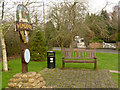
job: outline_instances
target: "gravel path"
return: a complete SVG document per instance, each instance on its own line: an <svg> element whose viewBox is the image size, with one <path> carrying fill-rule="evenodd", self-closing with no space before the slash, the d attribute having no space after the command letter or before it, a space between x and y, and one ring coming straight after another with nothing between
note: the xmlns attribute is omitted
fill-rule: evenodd
<svg viewBox="0 0 120 90"><path fill-rule="evenodd" d="M94 70L78 69L64 69L64 70L56 68L54 69L46 69L48 68L44 69L41 71L39 72L43 75L42 76L46 82L46 86L52 86L54 88L118 88L118 87L115 81L112 77L109 71L107 70L100 70L96 71Z"/></svg>

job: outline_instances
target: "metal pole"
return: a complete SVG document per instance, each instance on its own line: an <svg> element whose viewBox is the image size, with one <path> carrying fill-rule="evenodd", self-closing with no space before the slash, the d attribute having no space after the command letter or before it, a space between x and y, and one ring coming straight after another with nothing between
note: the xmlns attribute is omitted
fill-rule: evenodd
<svg viewBox="0 0 120 90"><path fill-rule="evenodd" d="M44 0L43 1L43 23L44 35L44 39L45 37L45 11Z"/></svg>

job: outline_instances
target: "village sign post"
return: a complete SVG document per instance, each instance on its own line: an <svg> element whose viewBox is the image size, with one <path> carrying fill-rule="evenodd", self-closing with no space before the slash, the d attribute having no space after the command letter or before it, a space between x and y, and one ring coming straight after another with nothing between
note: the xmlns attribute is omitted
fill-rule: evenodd
<svg viewBox="0 0 120 90"><path fill-rule="evenodd" d="M29 40L28 35L30 30L31 32L33 28L31 23L30 22L29 11L28 10L24 5L20 4L17 6L16 17L16 30L14 31L19 31L20 38L21 48L21 54L22 68L22 73L24 73L28 72L28 63L30 60L30 53L29 48L28 50L26 44L27 44Z"/></svg>

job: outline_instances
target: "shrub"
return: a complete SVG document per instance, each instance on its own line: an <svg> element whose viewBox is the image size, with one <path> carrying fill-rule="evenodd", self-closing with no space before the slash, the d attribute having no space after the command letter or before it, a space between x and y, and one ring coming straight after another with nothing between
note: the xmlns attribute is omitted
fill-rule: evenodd
<svg viewBox="0 0 120 90"><path fill-rule="evenodd" d="M116 41L120 42L120 33L117 33L116 36Z"/></svg>
<svg viewBox="0 0 120 90"><path fill-rule="evenodd" d="M45 61L46 60L46 56L47 54L46 53L48 49L46 45L45 41L43 37L43 32L40 31L36 31L35 34L35 36L34 36L30 46L32 47L30 47L31 55L31 60L38 61Z"/></svg>
<svg viewBox="0 0 120 90"><path fill-rule="evenodd" d="M8 56L20 55L21 52L20 47L20 40L19 33L18 32L14 32L13 29L9 31L8 31L5 36L5 41L6 45L7 55Z"/></svg>
<svg viewBox="0 0 120 90"><path fill-rule="evenodd" d="M100 38L94 38L90 40L89 43L90 43L96 42L101 43L105 41L98 39Z"/></svg>

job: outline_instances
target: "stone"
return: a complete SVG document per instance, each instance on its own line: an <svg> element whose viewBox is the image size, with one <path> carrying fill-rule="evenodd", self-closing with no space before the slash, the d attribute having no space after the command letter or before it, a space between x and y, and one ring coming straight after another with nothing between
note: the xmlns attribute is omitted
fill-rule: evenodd
<svg viewBox="0 0 120 90"><path fill-rule="evenodd" d="M17 87L21 88L23 84L24 83L20 82L17 84Z"/></svg>
<svg viewBox="0 0 120 90"><path fill-rule="evenodd" d="M42 88L43 85L40 83L36 85L36 88Z"/></svg>
<svg viewBox="0 0 120 90"><path fill-rule="evenodd" d="M27 75L29 78L34 77L36 74L36 72L28 72Z"/></svg>
<svg viewBox="0 0 120 90"><path fill-rule="evenodd" d="M35 76L41 77L40 76L42 75L40 73Z"/></svg>
<svg viewBox="0 0 120 90"><path fill-rule="evenodd" d="M22 79L20 78L18 79L16 79L15 82L17 83L22 81Z"/></svg>
<svg viewBox="0 0 120 90"><path fill-rule="evenodd" d="M46 82L45 84L45 81L39 83L43 86L45 86Z"/></svg>
<svg viewBox="0 0 120 90"><path fill-rule="evenodd" d="M28 79L26 78L24 79L22 79L23 84L24 83L27 83L28 81Z"/></svg>
<svg viewBox="0 0 120 90"><path fill-rule="evenodd" d="M35 87L36 85L36 83L31 84L32 87Z"/></svg>
<svg viewBox="0 0 120 90"><path fill-rule="evenodd" d="M43 78L41 77L39 79L41 83L43 80Z"/></svg>
<svg viewBox="0 0 120 90"><path fill-rule="evenodd" d="M18 84L17 87L21 88L23 86L20 84Z"/></svg>
<svg viewBox="0 0 120 90"><path fill-rule="evenodd" d="M47 86L49 87L45 87L48 88L53 88L51 86Z"/></svg>
<svg viewBox="0 0 120 90"><path fill-rule="evenodd" d="M38 79L32 84L36 85L41 82L40 81L39 79Z"/></svg>
<svg viewBox="0 0 120 90"><path fill-rule="evenodd" d="M17 87L17 83L14 83L14 87Z"/></svg>
<svg viewBox="0 0 120 90"><path fill-rule="evenodd" d="M16 79L18 78L15 79L13 78L9 80L11 81L10 82L18 83L19 82L23 80L20 78Z"/></svg>
<svg viewBox="0 0 120 90"><path fill-rule="evenodd" d="M8 83L9 88L10 87L14 87L14 83Z"/></svg>
<svg viewBox="0 0 120 90"><path fill-rule="evenodd" d="M46 88L45 84L46 84L43 78L43 76L42 78L40 73L36 74L36 72L30 72L26 73L23 73L25 74L19 73L13 76L12 80L11 78L8 84L8 87L15 88Z"/></svg>
<svg viewBox="0 0 120 90"><path fill-rule="evenodd" d="M24 82L23 87L31 87L31 84L29 83L25 83Z"/></svg>
<svg viewBox="0 0 120 90"><path fill-rule="evenodd" d="M39 77L37 75L33 78L38 79Z"/></svg>
<svg viewBox="0 0 120 90"><path fill-rule="evenodd" d="M28 75L24 74L22 76L23 79L27 78L27 76Z"/></svg>
<svg viewBox="0 0 120 90"><path fill-rule="evenodd" d="M13 82L14 82L14 79L13 78L8 81Z"/></svg>
<svg viewBox="0 0 120 90"><path fill-rule="evenodd" d="M43 85L47 84L45 83L47 82L43 81Z"/></svg>
<svg viewBox="0 0 120 90"><path fill-rule="evenodd" d="M35 78L38 79L41 75L42 74L36 74Z"/></svg>
<svg viewBox="0 0 120 90"><path fill-rule="evenodd" d="M42 86L42 88L46 88L46 86Z"/></svg>
<svg viewBox="0 0 120 90"><path fill-rule="evenodd" d="M17 78L21 77L21 73L17 73L19 74L15 74L13 77L13 78Z"/></svg>
<svg viewBox="0 0 120 90"><path fill-rule="evenodd" d="M30 78L28 81L31 83L35 81L35 79L34 78Z"/></svg>

